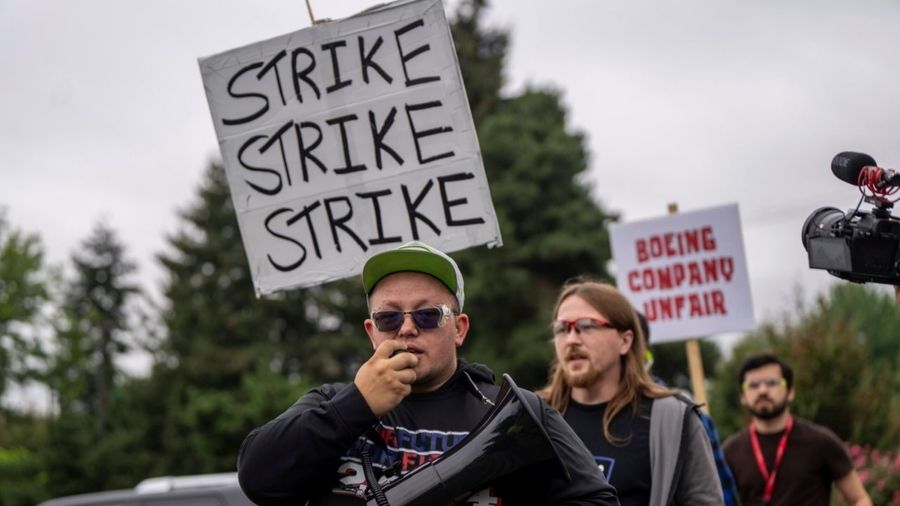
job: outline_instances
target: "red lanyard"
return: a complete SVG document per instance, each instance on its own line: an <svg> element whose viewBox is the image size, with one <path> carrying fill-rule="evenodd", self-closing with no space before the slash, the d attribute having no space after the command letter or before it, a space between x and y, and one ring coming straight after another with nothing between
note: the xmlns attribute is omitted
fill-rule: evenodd
<svg viewBox="0 0 900 506"><path fill-rule="evenodd" d="M754 424L751 422L749 428L750 437L752 446L758 467L765 482L764 497L764 503L768 504L771 500L777 473L787 446L789 436L794 424L793 418L789 416L787 420L785 429L783 434L779 441L771 474L766 465Z"/></svg>

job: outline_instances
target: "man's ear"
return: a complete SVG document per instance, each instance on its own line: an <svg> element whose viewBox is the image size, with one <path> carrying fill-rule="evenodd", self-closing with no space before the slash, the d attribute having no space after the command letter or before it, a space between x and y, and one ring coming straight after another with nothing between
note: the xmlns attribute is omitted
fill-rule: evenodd
<svg viewBox="0 0 900 506"><path fill-rule="evenodd" d="M374 336L377 330L374 325L374 323L371 319L367 318L364 322L364 328L368 336L373 347L373 349L377 348L377 343Z"/></svg>
<svg viewBox="0 0 900 506"><path fill-rule="evenodd" d="M749 407L749 405L743 389L742 387L740 390L740 395L739 399L741 407Z"/></svg>
<svg viewBox="0 0 900 506"><path fill-rule="evenodd" d="M467 314L461 313L454 318L455 322L455 329L454 342L456 347L460 347L464 342L469 329L469 320Z"/></svg>
<svg viewBox="0 0 900 506"><path fill-rule="evenodd" d="M619 332L619 335L622 341L620 345L619 352L620 356L624 356L629 352L632 345L634 341L634 334L631 330L627 330L623 332Z"/></svg>

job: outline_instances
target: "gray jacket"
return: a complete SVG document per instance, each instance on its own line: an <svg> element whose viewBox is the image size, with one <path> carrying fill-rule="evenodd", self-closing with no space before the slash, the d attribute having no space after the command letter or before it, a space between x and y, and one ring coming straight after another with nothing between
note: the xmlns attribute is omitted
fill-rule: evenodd
<svg viewBox="0 0 900 506"><path fill-rule="evenodd" d="M650 424L650 459L653 484L649 506L689 505L693 506L714 505L724 505L723 495L709 439L695 410L700 408L696 405L674 395L653 400Z"/></svg>

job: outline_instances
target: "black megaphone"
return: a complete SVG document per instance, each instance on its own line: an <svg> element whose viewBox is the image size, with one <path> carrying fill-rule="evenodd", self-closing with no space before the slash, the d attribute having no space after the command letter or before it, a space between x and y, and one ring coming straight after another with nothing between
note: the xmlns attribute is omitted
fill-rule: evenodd
<svg viewBox="0 0 900 506"><path fill-rule="evenodd" d="M462 441L433 461L422 465L400 479L383 487L369 479L368 506L430 506L459 503L498 480L526 466L545 461L555 462L560 472L568 479L569 475L540 420L539 416L508 374L504 374L495 405ZM374 477L374 473L367 472L367 477Z"/></svg>

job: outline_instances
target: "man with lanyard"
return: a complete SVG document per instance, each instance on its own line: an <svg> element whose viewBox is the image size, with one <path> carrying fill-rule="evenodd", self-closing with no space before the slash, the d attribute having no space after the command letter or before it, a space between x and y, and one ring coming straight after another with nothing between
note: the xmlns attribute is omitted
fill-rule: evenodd
<svg viewBox="0 0 900 506"><path fill-rule="evenodd" d="M871 506L871 501L865 490L842 441L827 428L791 415L789 405L794 398L792 367L776 356L768 353L748 357L743 363L738 374L741 390L741 402L751 415L751 421L748 427L729 437L724 444L725 458L735 477L742 505L829 506L832 484L836 485L846 502L852 506Z"/></svg>

